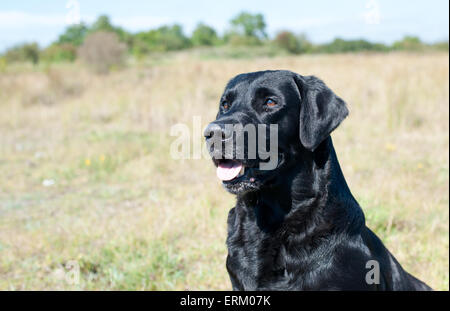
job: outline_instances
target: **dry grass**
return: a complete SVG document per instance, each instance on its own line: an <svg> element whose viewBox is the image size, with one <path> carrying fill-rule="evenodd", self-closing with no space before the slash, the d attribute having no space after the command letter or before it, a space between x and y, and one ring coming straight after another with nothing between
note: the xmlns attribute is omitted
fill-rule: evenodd
<svg viewBox="0 0 450 311"><path fill-rule="evenodd" d="M0 289L192 289L230 289L225 266L226 216L235 199L220 188L209 160L174 160L169 157L170 125L181 122L191 125L193 116L201 115L204 124L213 119L220 95L227 80L237 73L267 69L286 69L319 76L349 104L351 115L333 135L342 168L352 191L365 211L368 224L381 238L405 268L436 289L449 290L449 71L448 54L424 54L347 55L262 58L251 60L201 59L183 53L168 62L150 66L135 66L99 78L77 66L59 66L46 71L8 68L0 75L0 237ZM81 266L80 284L71 286L57 274L72 259Z"/></svg>

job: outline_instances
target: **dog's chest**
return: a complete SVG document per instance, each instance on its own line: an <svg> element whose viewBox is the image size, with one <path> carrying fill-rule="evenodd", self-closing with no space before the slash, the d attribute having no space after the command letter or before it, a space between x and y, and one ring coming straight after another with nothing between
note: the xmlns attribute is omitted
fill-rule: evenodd
<svg viewBox="0 0 450 311"><path fill-rule="evenodd" d="M230 212L228 220L228 233L227 244L228 248L227 267L229 273L234 287L243 290L254 290L263 288L265 283L269 283L278 282L285 278L285 264L280 258L284 258L283 251L280 241L276 238L260 230L251 219L249 219L243 215L236 215L237 211L233 208Z"/></svg>
<svg viewBox="0 0 450 311"><path fill-rule="evenodd" d="M330 250L330 247L318 246L313 249L299 242L296 235L281 234L285 229L268 233L263 231L256 225L255 220L243 209L235 208L230 211L228 219L228 235L227 239L228 253L226 266L234 289L241 290L309 290L317 288L323 288L329 286L329 274L324 267L330 267L333 260L333 255L323 250L324 248Z"/></svg>

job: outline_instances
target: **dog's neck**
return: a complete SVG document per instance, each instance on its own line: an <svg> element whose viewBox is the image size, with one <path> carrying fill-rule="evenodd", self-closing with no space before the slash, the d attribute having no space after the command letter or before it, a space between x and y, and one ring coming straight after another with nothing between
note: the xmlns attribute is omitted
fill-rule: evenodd
<svg viewBox="0 0 450 311"><path fill-rule="evenodd" d="M356 230L364 224L364 217L360 208L350 191L340 168L330 136L319 145L313 153L300 148L294 153L296 155L292 165L286 168L272 185L257 192L249 192L238 197L238 202L251 213L258 226L263 232L270 233L282 227L284 231L299 233L310 231L313 223L315 232L320 231L329 231L336 227ZM326 208L333 205L333 209ZM341 226L335 226L338 222Z"/></svg>

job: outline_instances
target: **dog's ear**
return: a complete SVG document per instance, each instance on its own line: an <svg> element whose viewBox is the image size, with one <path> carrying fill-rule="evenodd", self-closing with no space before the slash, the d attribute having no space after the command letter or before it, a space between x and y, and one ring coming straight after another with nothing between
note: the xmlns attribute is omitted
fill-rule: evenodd
<svg viewBox="0 0 450 311"><path fill-rule="evenodd" d="M293 77L299 90L301 102L300 104L299 131L300 140L304 147L313 152L319 144L328 137L333 130L339 125L348 114L348 110L344 101L326 86L323 81L313 76L302 76L297 74Z"/></svg>

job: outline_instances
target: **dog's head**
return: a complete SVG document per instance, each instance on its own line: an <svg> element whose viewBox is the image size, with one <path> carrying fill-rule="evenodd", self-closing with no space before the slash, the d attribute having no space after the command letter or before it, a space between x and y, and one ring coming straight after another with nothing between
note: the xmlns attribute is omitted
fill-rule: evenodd
<svg viewBox="0 0 450 311"><path fill-rule="evenodd" d="M282 170L291 167L305 153L312 153L330 134L348 114L344 101L338 97L318 78L311 76L302 76L289 71L263 71L238 75L229 81L221 98L219 110L215 121L209 124L205 130L205 135L209 151L217 168L217 175L228 191L235 194L259 190L273 183Z"/></svg>

